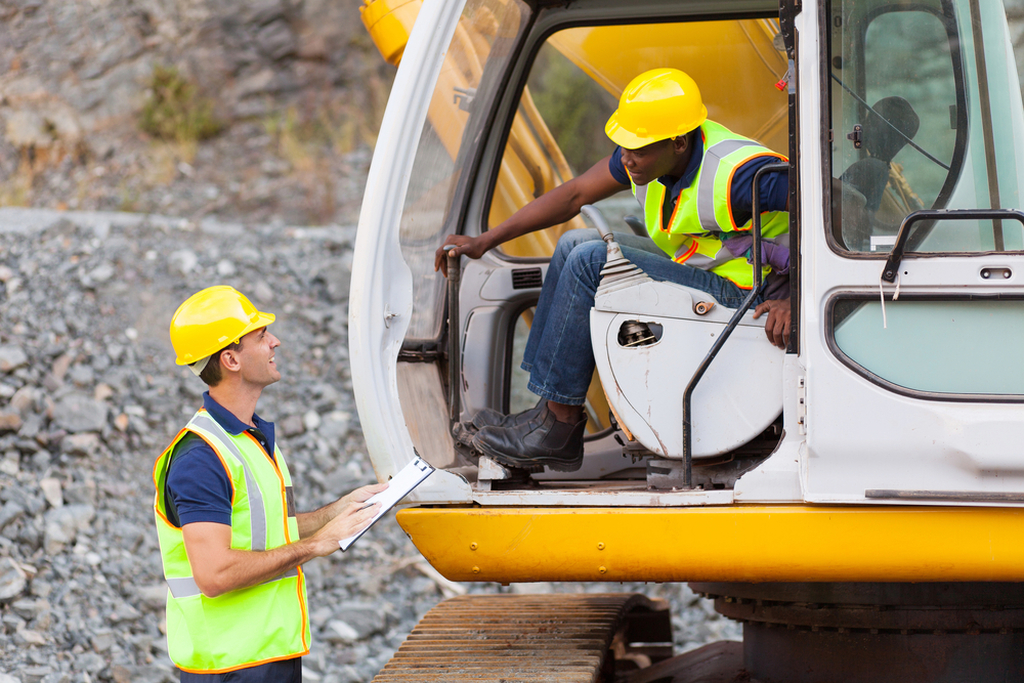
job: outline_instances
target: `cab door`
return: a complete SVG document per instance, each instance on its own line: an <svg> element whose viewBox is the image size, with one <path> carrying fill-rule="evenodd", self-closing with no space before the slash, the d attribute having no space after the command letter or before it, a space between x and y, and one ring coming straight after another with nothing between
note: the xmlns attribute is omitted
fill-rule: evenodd
<svg viewBox="0 0 1024 683"><path fill-rule="evenodd" d="M1016 350L1024 328L1024 227L1019 211L1024 165L1024 111L1004 7L998 0L927 0L911 4L833 0L819 16L821 82L828 85L821 110L823 137L805 137L805 149L819 148L825 186L805 192L802 364L806 373L806 446L800 466L806 500L817 502L960 503L1024 503L1024 422L1019 418L1024 396L1024 356ZM906 250L902 259L888 259L897 245ZM820 218L812 198L822 193Z"/></svg>

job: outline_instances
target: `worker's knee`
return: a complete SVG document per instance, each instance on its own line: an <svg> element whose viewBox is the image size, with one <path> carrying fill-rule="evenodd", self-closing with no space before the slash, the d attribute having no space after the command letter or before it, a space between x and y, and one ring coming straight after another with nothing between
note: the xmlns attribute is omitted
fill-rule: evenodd
<svg viewBox="0 0 1024 683"><path fill-rule="evenodd" d="M563 264L572 251L580 245L588 242L597 241L603 244L599 234L595 229L574 229L566 232L560 237L552 259L559 259Z"/></svg>
<svg viewBox="0 0 1024 683"><path fill-rule="evenodd" d="M572 250L566 259L564 269L579 280L584 281L596 287L600 279L600 271L606 260L607 248L604 242L599 240L591 240L578 243Z"/></svg>

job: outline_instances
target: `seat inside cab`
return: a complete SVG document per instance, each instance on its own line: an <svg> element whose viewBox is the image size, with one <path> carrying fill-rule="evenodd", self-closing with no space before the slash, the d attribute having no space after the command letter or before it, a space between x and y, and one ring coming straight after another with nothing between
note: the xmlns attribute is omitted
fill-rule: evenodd
<svg viewBox="0 0 1024 683"><path fill-rule="evenodd" d="M787 61L776 18L739 19L573 27L551 33L534 53L513 114L506 119L504 150L489 169L481 168L492 180L476 224L471 217L464 231L469 234L496 226L531 200L592 166L616 149L603 130L625 85L641 71L666 66L684 70L696 80L711 119L786 156L788 148ZM670 303L656 311L661 317L625 310L607 326L609 344L622 352L622 326L636 322L654 325L659 341L642 352L647 367L657 370L658 384L634 381L644 373L605 354L604 383L596 371L585 407L590 420L583 468L575 473L535 472L532 485L564 486L573 483L645 486L649 479L649 461L681 459L681 399L688 380L733 312L721 306L696 323L692 310L699 292L674 291L666 300L693 301L677 311ZM528 377L520 365L546 264L560 235L572 228L591 227L580 216L567 223L521 237L494 250L495 263L467 262L458 300L464 324L461 340L462 420L487 407L513 414L536 405L537 397L526 389ZM729 488L739 475L767 457L781 438L781 352L770 345L749 312L730 350L734 357L717 365L739 375L726 379L709 375L695 394L695 483L710 488ZM625 217L643 214L629 190L597 204L613 231L642 230L642 224L630 228ZM453 454L447 468L458 470L472 480L478 475L472 453ZM408 384L403 393L403 406L424 415L423 389ZM415 439L446 438L425 419L409 425ZM602 356L606 340L595 340L595 356ZM618 410L608 401L618 395ZM712 435L727 434L712 445Z"/></svg>

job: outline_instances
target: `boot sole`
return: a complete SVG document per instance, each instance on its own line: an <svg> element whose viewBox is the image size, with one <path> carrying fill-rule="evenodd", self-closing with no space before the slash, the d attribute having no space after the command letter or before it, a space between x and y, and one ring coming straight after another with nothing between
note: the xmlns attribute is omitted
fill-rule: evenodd
<svg viewBox="0 0 1024 683"><path fill-rule="evenodd" d="M582 466L583 458L582 453L577 459L571 460L551 457L519 458L494 450L485 444L474 443L474 448L503 465L516 468L528 468L543 465L554 471L563 472L571 472L579 470Z"/></svg>

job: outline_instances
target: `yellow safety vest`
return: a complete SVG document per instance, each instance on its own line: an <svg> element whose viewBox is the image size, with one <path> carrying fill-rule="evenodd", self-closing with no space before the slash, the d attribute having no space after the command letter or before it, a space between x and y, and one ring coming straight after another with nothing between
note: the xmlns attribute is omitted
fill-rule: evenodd
<svg viewBox="0 0 1024 683"><path fill-rule="evenodd" d="M300 539L292 501L290 473L279 449L275 446L275 463L251 434L230 435L204 409L200 409L157 460L154 469L156 492L154 507L165 577L169 588L166 613L169 658L182 670L197 673L221 673L308 654L311 640L304 577L300 567L257 586L232 591L213 598L202 595L194 579L184 545L182 531L168 521L164 492L169 460L175 446L188 431L198 435L212 447L227 471L232 485L231 548L248 551L269 550Z"/></svg>
<svg viewBox="0 0 1024 683"><path fill-rule="evenodd" d="M712 272L731 281L742 289L750 289L753 285L753 266L745 257L735 257L724 244L730 233L748 231L752 228L752 219L741 226L736 225L731 212L730 197L733 174L740 166L755 157L772 156L783 161L787 159L752 140L736 135L723 126L710 120L700 126L704 152L698 173L691 185L681 191L668 225L664 226L663 209L667 188L657 180L641 187L631 183L634 194L644 209L646 226L651 239L676 262ZM762 213L762 236L767 242L788 233L789 212L774 211ZM763 265L762 271L764 278L772 271L769 265Z"/></svg>

